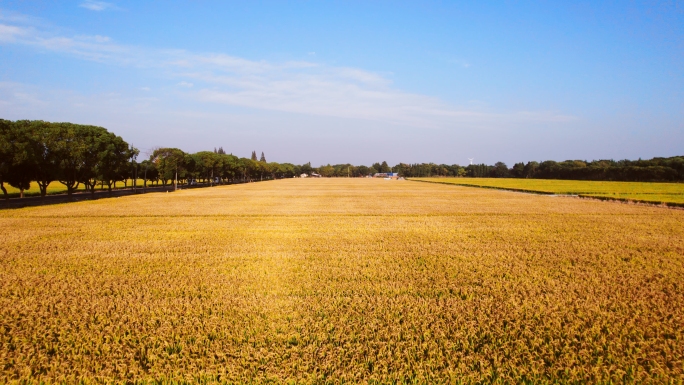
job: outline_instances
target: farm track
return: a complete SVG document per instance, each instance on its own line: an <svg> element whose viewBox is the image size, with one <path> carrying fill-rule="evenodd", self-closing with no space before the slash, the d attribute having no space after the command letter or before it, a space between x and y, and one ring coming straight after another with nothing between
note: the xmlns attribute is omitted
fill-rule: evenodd
<svg viewBox="0 0 684 385"><path fill-rule="evenodd" d="M684 379L684 212L637 205L607 205L601 202L422 183L360 179L295 179L1 211L3 241L0 245L0 383L206 382L243 383L519 383L524 381L539 383L679 383Z"/></svg>

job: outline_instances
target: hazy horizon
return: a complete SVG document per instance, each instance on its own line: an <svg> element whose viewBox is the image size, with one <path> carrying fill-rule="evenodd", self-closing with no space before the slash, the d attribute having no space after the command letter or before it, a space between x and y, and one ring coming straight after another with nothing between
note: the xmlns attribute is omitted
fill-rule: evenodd
<svg viewBox="0 0 684 385"><path fill-rule="evenodd" d="M580 159L631 159L684 155L684 8L677 2L547 4L535 2L461 4L373 2L325 3L285 2L237 3L176 1L163 4L88 0L68 2L0 2L0 118L62 121L103 126L145 152L156 146L177 147L190 152L223 147L225 151L243 157L264 151L268 161L321 164L386 162L467 164L470 157L477 163Z"/></svg>

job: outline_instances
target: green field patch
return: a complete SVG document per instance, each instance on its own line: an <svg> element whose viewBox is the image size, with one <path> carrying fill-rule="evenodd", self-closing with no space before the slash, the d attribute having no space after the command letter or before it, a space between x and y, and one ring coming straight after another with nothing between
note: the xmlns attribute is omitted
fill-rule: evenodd
<svg viewBox="0 0 684 385"><path fill-rule="evenodd" d="M574 195L609 200L632 201L659 204L684 205L684 184L680 183L621 182L605 181L550 180L538 179L490 178L411 178L410 180L475 187L499 189L521 192L560 195Z"/></svg>

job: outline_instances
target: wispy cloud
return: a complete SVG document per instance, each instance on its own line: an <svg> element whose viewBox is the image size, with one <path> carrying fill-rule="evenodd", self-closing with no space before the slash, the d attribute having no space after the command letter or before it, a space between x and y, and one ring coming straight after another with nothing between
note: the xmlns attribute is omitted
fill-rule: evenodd
<svg viewBox="0 0 684 385"><path fill-rule="evenodd" d="M173 83L185 89L179 90L184 98L202 103L221 104L310 115L364 119L421 127L447 127L456 123L527 122L561 122L575 119L570 116L547 111L530 111L498 112L479 108L454 106L434 97L402 91L393 86L391 79L384 75L360 69L328 65L311 61L274 62L262 60L256 61L220 53L204 53L173 49L159 49L120 44L110 37L99 35L60 36L34 27L25 27L19 22L0 22L0 44L19 44L87 60L122 66L154 68L175 79ZM107 7L109 3L89 1L80 4L89 9ZM464 67L470 64L461 62Z"/></svg>
<svg viewBox="0 0 684 385"><path fill-rule="evenodd" d="M464 60L449 60L449 63L458 65L464 68L468 68L472 65L470 63Z"/></svg>
<svg viewBox="0 0 684 385"><path fill-rule="evenodd" d="M28 34L28 30L24 28L12 25L0 24L0 42L13 42L17 38Z"/></svg>
<svg viewBox="0 0 684 385"><path fill-rule="evenodd" d="M88 42L101 43L99 44L111 42L112 40L110 37L98 35L79 35L75 37L76 40L80 40L84 42Z"/></svg>
<svg viewBox="0 0 684 385"><path fill-rule="evenodd" d="M78 6L92 11L95 11L116 10L120 9L116 5L107 2L91 0L87 0L83 2Z"/></svg>

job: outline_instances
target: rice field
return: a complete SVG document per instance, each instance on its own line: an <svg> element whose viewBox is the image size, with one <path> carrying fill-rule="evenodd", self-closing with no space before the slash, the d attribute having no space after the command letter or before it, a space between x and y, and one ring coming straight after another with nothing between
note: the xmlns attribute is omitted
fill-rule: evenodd
<svg viewBox="0 0 684 385"><path fill-rule="evenodd" d="M586 197L654 203L669 203L675 206L684 206L684 183L664 183L591 181L532 179L507 178L411 178L411 180L479 187L497 188L521 191L568 195L577 195Z"/></svg>
<svg viewBox="0 0 684 385"><path fill-rule="evenodd" d="M1 211L2 239L0 246L0 383L635 383L683 383L684 375L684 211L427 183L365 179L292 179Z"/></svg>

